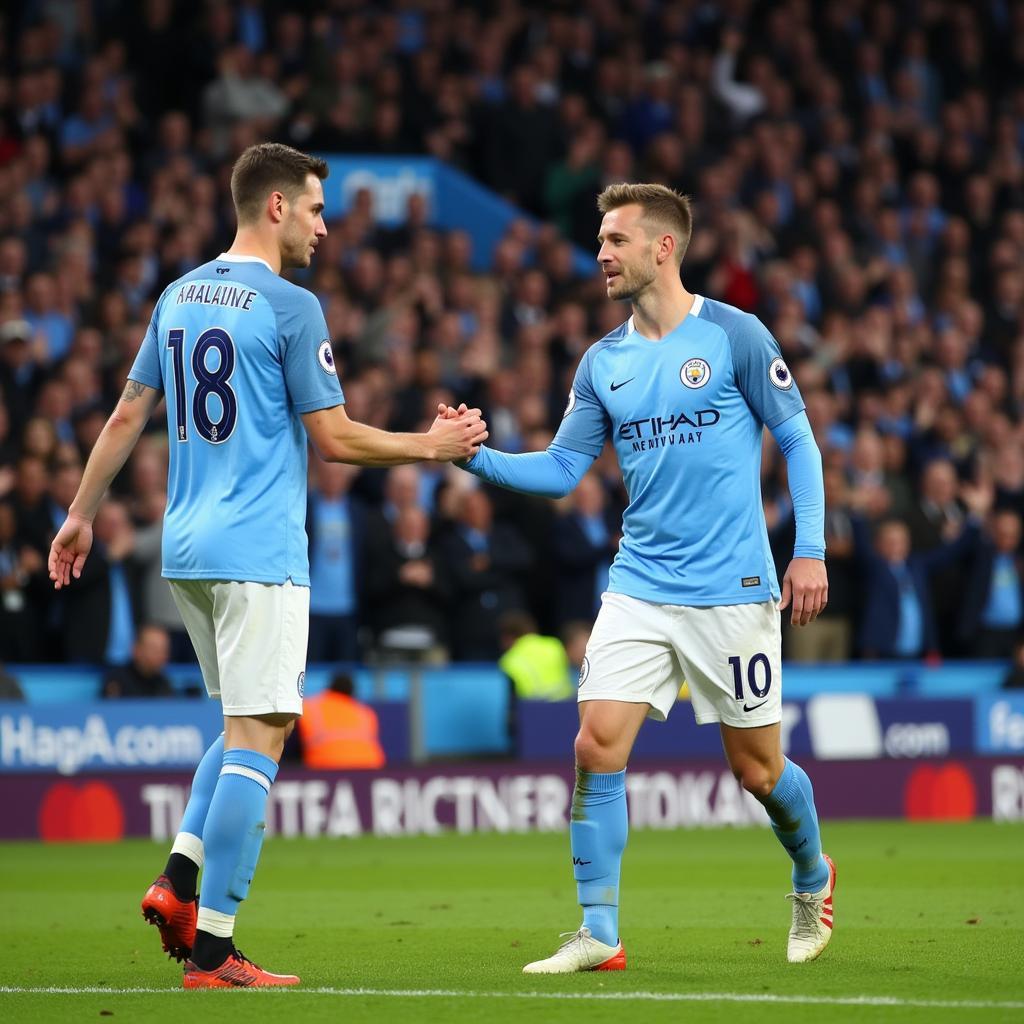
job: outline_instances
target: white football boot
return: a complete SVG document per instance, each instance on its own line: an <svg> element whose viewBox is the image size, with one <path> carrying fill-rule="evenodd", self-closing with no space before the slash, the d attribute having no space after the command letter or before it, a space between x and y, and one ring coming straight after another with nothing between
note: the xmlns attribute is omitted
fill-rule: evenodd
<svg viewBox="0 0 1024 1024"><path fill-rule="evenodd" d="M836 868L830 857L822 855L829 868L829 878L823 889L816 893L789 893L786 898L793 901L792 923L788 938L787 958L790 963L800 963L812 960L819 956L828 944L832 935L833 925L833 896L836 880Z"/></svg>
<svg viewBox="0 0 1024 1024"><path fill-rule="evenodd" d="M581 927L576 933L562 933L561 937L570 936L550 957L527 964L523 969L523 973L536 974L563 974L584 971L601 971L622 970L626 969L626 954L621 942L615 946L607 945L593 938L589 928Z"/></svg>

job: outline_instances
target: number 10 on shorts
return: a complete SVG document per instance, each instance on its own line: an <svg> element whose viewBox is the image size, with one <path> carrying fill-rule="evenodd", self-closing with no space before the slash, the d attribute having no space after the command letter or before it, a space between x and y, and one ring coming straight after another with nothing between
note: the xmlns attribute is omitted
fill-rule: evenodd
<svg viewBox="0 0 1024 1024"><path fill-rule="evenodd" d="M743 678L745 674L747 686L752 696L758 699L767 698L772 682L772 676L770 660L764 653L756 653L748 661L745 673L743 672L742 658L738 656L729 657L728 662L732 668L733 674L734 695L737 702L745 699L743 689ZM758 681L763 675L763 685Z"/></svg>

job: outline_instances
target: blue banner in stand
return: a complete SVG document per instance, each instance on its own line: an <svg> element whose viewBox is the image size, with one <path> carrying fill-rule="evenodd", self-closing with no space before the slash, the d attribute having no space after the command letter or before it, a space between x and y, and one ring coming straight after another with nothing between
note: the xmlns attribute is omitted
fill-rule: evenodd
<svg viewBox="0 0 1024 1024"><path fill-rule="evenodd" d="M41 772L70 776L99 771L139 771L194 768L223 728L222 710L217 700L156 699L33 705L0 702L0 773ZM367 702L377 713L380 739L389 763L407 761L409 746L407 705L399 702Z"/></svg>
<svg viewBox="0 0 1024 1024"><path fill-rule="evenodd" d="M980 752L996 754L1017 753L1024 752L1024 693L1002 693L977 697L975 724L976 749Z"/></svg>
<svg viewBox="0 0 1024 1024"><path fill-rule="evenodd" d="M0 703L0 772L51 771L70 776L80 772L117 769L134 770L193 767L223 728L220 705L212 701L152 700L125 700L117 702L37 705Z"/></svg>
<svg viewBox="0 0 1024 1024"><path fill-rule="evenodd" d="M464 230L472 240L471 266L474 271L481 272L491 268L494 249L512 222L519 220L533 221L528 215L459 171L429 157L387 157L325 154L320 154L329 165L329 176L324 184L325 218L329 221L340 217L351 208L358 193L363 190L370 195L375 222L388 229L404 224L409 198L414 195L422 196L426 204L428 224L447 230ZM573 266L579 276L589 277L596 273L595 254L573 247Z"/></svg>

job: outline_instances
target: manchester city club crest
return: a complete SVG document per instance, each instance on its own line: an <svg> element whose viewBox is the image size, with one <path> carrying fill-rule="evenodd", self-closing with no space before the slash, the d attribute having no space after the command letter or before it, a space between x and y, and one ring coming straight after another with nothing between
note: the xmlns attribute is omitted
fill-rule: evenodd
<svg viewBox="0 0 1024 1024"><path fill-rule="evenodd" d="M578 682L578 687L583 685L590 673L590 665L588 657L584 657L579 673Z"/></svg>
<svg viewBox="0 0 1024 1024"><path fill-rule="evenodd" d="M781 357L777 357L771 363L769 369L769 378L772 385L780 390L788 390L792 388L794 382L792 374L785 362Z"/></svg>
<svg viewBox="0 0 1024 1024"><path fill-rule="evenodd" d="M711 376L711 367L706 361L700 358L693 358L686 361L683 365L680 372L680 379L684 386L693 389L700 388L707 384Z"/></svg>

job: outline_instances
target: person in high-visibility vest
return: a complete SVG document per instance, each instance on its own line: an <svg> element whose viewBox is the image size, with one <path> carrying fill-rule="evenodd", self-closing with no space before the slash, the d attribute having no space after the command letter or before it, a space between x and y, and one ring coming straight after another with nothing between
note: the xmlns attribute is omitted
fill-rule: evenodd
<svg viewBox="0 0 1024 1024"><path fill-rule="evenodd" d="M523 612L507 612L499 621L500 642L505 651L498 662L498 666L512 682L516 697L526 700L563 700L571 698L575 692L565 647L557 637L545 636L538 633L536 624L528 614Z"/></svg>
<svg viewBox="0 0 1024 1024"><path fill-rule="evenodd" d="M376 711L354 698L352 677L344 673L338 673L332 679L328 688L319 694L305 700L303 712L298 725L305 767L321 769L374 769L384 767L386 759L378 737L379 727Z"/></svg>

